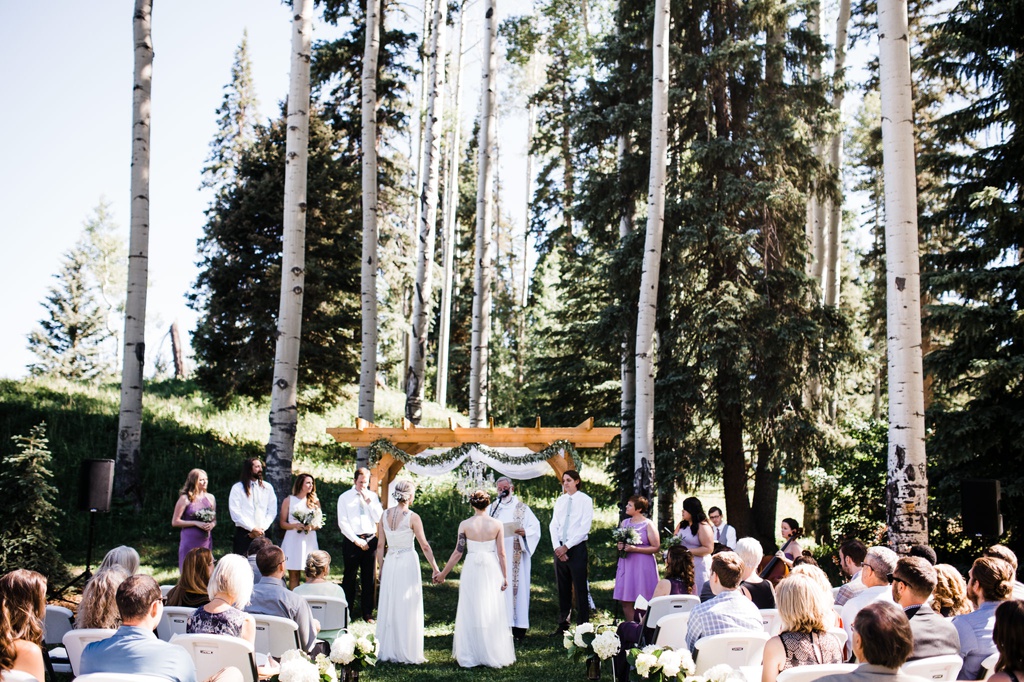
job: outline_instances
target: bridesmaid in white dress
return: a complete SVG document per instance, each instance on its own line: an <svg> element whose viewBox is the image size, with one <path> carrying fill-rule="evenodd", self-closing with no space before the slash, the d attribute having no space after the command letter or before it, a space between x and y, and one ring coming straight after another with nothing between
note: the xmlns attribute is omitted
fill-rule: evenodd
<svg viewBox="0 0 1024 682"><path fill-rule="evenodd" d="M305 569L306 559L310 553L319 550L316 531L312 525L299 523L294 515L303 516L314 510L320 509L320 503L316 495L314 478L310 474L304 473L297 476L293 485L292 494L280 505L279 526L286 531L280 547L285 553L290 589L294 589L300 583L300 576Z"/></svg>
<svg viewBox="0 0 1024 682"><path fill-rule="evenodd" d="M425 537L420 517L409 508L414 496L414 486L409 480L396 482L392 496L398 504L386 510L378 525L378 538L386 539L387 551L385 555L385 542L378 542L377 559L381 565L376 634L379 645L378 660L412 664L427 662L424 656L424 623L421 568L414 546L415 538L436 577L438 569L430 546Z"/></svg>
<svg viewBox="0 0 1024 682"><path fill-rule="evenodd" d="M485 666L498 668L510 665L516 660L506 601L502 593L507 587L503 524L487 515L490 498L486 492L477 490L470 496L470 503L474 509L474 516L460 523L457 545L445 567L434 579L435 583L443 582L455 564L466 553L466 559L462 570L452 652L461 667Z"/></svg>

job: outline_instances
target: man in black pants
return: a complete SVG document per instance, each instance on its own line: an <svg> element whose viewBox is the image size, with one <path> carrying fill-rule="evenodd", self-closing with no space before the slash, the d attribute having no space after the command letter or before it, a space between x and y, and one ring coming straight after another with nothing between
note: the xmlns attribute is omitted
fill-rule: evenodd
<svg viewBox="0 0 1024 682"><path fill-rule="evenodd" d="M339 527L343 535L342 546L344 569L342 585L353 617L356 607L355 597L357 573L361 574L359 580L361 591L361 616L367 623L373 623L375 583L375 558L378 540L376 536L377 524L384 512L377 495L366 487L370 477L369 469L360 468L355 471L354 486L339 497L337 507Z"/></svg>
<svg viewBox="0 0 1024 682"><path fill-rule="evenodd" d="M560 636L569 626L572 607L572 596L575 591L577 625L589 621L588 555L587 542L593 518L593 503L591 498L579 490L581 479L577 470L567 470L562 477L563 494L556 501L549 529L554 549L554 562L559 601L559 622L552 636Z"/></svg>

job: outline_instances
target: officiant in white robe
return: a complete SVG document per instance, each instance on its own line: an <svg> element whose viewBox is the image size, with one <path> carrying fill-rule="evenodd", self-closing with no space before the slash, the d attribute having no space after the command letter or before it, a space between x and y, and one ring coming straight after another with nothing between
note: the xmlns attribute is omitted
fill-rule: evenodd
<svg viewBox="0 0 1024 682"><path fill-rule="evenodd" d="M529 614L532 556L539 546L541 526L533 511L514 494L514 483L507 477L500 477L496 483L498 497L489 509L489 515L505 524L505 550L508 586L505 592L508 614L514 637L518 641L522 641L529 626Z"/></svg>

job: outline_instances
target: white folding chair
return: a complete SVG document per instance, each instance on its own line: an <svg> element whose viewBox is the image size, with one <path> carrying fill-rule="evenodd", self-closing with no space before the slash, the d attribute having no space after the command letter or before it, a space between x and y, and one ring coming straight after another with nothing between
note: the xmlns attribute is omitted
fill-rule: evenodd
<svg viewBox="0 0 1024 682"><path fill-rule="evenodd" d="M63 607L48 604L45 611L44 632L44 640L53 671L59 673L70 674L72 670L65 650L62 645L62 636L73 629L73 614L71 610Z"/></svg>
<svg viewBox="0 0 1024 682"><path fill-rule="evenodd" d="M258 674L252 646L248 641L241 638L225 635L197 634L178 634L171 638L171 643L183 647L195 663L197 680L206 680L225 667L232 666L241 671L244 682L258 682Z"/></svg>
<svg viewBox="0 0 1024 682"><path fill-rule="evenodd" d="M982 665L984 673L983 679L987 679L993 675L994 671L994 667L998 660L999 656L998 652L996 652L987 657L983 660Z"/></svg>
<svg viewBox="0 0 1024 682"><path fill-rule="evenodd" d="M939 682L956 679L962 667L963 659L957 654L950 654L923 658L906 662L902 667L902 671L907 674Z"/></svg>
<svg viewBox="0 0 1024 682"><path fill-rule="evenodd" d="M158 676L142 674L114 673L91 673L86 675L81 675L75 678L73 682L167 682L167 678Z"/></svg>
<svg viewBox="0 0 1024 682"><path fill-rule="evenodd" d="M651 599L643 621L643 628L654 629L662 617L677 613L687 613L700 603L699 597L692 595L666 595Z"/></svg>
<svg viewBox="0 0 1024 682"><path fill-rule="evenodd" d="M761 662L765 644L769 638L766 632L748 632L729 633L709 636L698 639L695 645L697 651L696 664L696 674L701 675L707 670L719 664L726 664L735 669L747 666L758 666Z"/></svg>
<svg viewBox="0 0 1024 682"><path fill-rule="evenodd" d="M825 676L835 674L844 674L850 672L859 666L856 664L827 664L815 665L802 665L781 671L778 676L777 682L811 682Z"/></svg>
<svg viewBox="0 0 1024 682"><path fill-rule="evenodd" d="M6 670L4 671L0 671L0 682L42 682L29 673L16 670Z"/></svg>
<svg viewBox="0 0 1024 682"><path fill-rule="evenodd" d="M762 624L765 632L772 636L778 634L781 628L781 620L777 609L760 609Z"/></svg>
<svg viewBox="0 0 1024 682"><path fill-rule="evenodd" d="M275 657L281 657L287 650L304 648L299 640L298 627L296 622L287 618L252 613L255 623L255 649L262 653L268 653Z"/></svg>
<svg viewBox="0 0 1024 682"><path fill-rule="evenodd" d="M116 630L112 629L98 628L94 629L80 629L68 631L61 640L67 653L69 663L72 669L73 674L78 674L80 660L84 649L88 644L106 639L115 634Z"/></svg>
<svg viewBox="0 0 1024 682"><path fill-rule="evenodd" d="M170 641L171 637L177 634L187 634L186 629L188 619L194 612L196 608L188 607L177 607L169 606L163 608L163 614L157 626L157 636L164 641Z"/></svg>
<svg viewBox="0 0 1024 682"><path fill-rule="evenodd" d="M674 613L663 617L659 620L653 639L653 643L660 647L668 647L674 649L686 649L686 641L687 626L690 615L689 611L682 613Z"/></svg>
<svg viewBox="0 0 1024 682"><path fill-rule="evenodd" d="M169 593L176 585L159 585L162 597L166 598Z"/></svg>
<svg viewBox="0 0 1024 682"><path fill-rule="evenodd" d="M314 617L320 624L322 630L340 630L348 627L349 620L347 603L344 598L299 593L300 595L309 605Z"/></svg>

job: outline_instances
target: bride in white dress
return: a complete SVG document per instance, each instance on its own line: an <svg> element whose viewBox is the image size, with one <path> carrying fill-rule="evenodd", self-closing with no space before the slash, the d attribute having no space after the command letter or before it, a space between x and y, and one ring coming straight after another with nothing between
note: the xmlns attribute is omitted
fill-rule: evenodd
<svg viewBox="0 0 1024 682"><path fill-rule="evenodd" d="M458 531L458 543L444 568L434 579L435 583L443 582L455 564L466 554L461 576L453 646L453 654L460 666L469 668L480 665L497 668L508 666L516 661L505 596L501 593L507 588L503 524L487 515L490 498L486 492L476 490L469 499L474 511L474 516L461 522Z"/></svg>
<svg viewBox="0 0 1024 682"><path fill-rule="evenodd" d="M433 575L438 575L438 569L430 546L425 537L420 517L409 509L414 496L414 485L408 481L400 481L395 484L392 496L398 504L385 512L379 523L378 538L386 538L387 552L385 556L385 542L378 543L377 560L381 565L376 634L379 645L379 660L413 664L427 662L424 653L424 620L420 563L413 544L415 538L433 570Z"/></svg>

